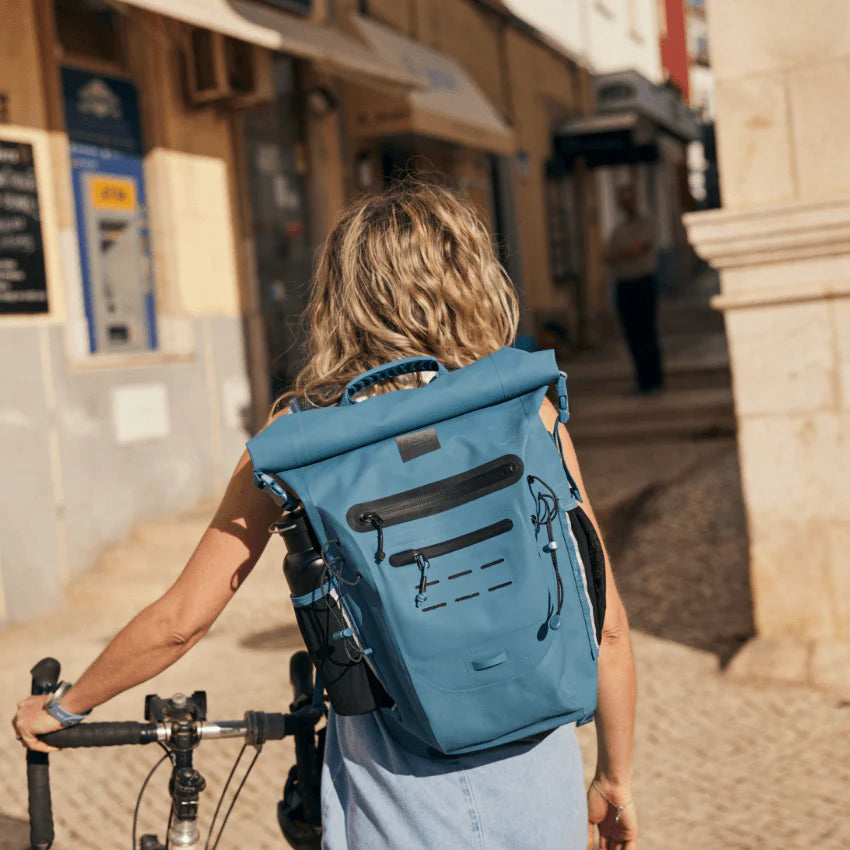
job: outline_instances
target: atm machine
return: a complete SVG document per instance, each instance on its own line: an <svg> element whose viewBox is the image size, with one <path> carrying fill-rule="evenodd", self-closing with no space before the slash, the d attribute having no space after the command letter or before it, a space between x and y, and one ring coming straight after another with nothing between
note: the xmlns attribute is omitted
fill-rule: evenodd
<svg viewBox="0 0 850 850"><path fill-rule="evenodd" d="M131 81L73 67L62 67L62 87L66 129L68 133L78 239L82 269L84 303L88 326L90 351L94 353L133 353L156 349L157 339L151 256L147 218L143 150L137 92Z"/></svg>
<svg viewBox="0 0 850 850"><path fill-rule="evenodd" d="M145 249L146 231L138 200L139 194L137 182L132 177L90 173L85 175L87 207L85 211L85 234L88 264L91 319L98 352L132 352L148 350L150 346L145 297L149 287L149 256Z"/></svg>

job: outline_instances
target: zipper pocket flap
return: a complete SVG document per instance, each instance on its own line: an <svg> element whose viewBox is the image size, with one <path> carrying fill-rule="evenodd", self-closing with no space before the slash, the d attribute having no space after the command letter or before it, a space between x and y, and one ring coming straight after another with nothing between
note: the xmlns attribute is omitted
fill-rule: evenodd
<svg viewBox="0 0 850 850"><path fill-rule="evenodd" d="M508 454L461 473L412 489L371 501L352 505L346 513L346 520L352 529L359 532L369 532L375 528L369 517L378 516L383 527L430 516L464 504L514 484L521 478L524 470L522 459L518 455Z"/></svg>
<svg viewBox="0 0 850 850"><path fill-rule="evenodd" d="M414 549L405 550L391 555L389 559L390 565L394 567L404 566L415 563L417 554L427 559L441 556L510 531L513 527L512 519L504 519L495 523L441 542Z"/></svg>

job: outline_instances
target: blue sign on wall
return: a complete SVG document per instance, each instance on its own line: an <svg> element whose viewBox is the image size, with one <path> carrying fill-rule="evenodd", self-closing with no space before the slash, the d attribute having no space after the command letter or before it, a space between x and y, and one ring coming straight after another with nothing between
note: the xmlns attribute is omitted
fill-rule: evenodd
<svg viewBox="0 0 850 850"><path fill-rule="evenodd" d="M138 104L135 87L128 81L70 68L62 68L62 82L66 129L72 141L104 147L141 156L142 150Z"/></svg>

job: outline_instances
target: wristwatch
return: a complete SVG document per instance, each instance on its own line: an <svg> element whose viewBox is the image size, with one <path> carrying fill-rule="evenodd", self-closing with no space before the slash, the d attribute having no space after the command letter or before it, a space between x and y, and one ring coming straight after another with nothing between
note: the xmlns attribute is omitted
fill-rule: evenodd
<svg viewBox="0 0 850 850"><path fill-rule="evenodd" d="M65 727L76 725L90 715L91 710L83 714L75 714L68 711L61 706L61 698L72 688L72 683L63 681L59 683L55 690L48 696L42 707Z"/></svg>

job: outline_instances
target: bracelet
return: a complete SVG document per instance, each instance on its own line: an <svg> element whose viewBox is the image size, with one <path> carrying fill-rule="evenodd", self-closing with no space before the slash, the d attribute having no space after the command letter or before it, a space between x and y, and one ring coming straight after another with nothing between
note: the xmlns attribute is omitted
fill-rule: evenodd
<svg viewBox="0 0 850 850"><path fill-rule="evenodd" d="M615 820L615 824L619 824L624 810L627 806L633 803L633 799L629 799L625 804L621 805L616 804L605 796L596 781L595 779L591 783L591 787L595 787L597 792L607 804L616 810Z"/></svg>

